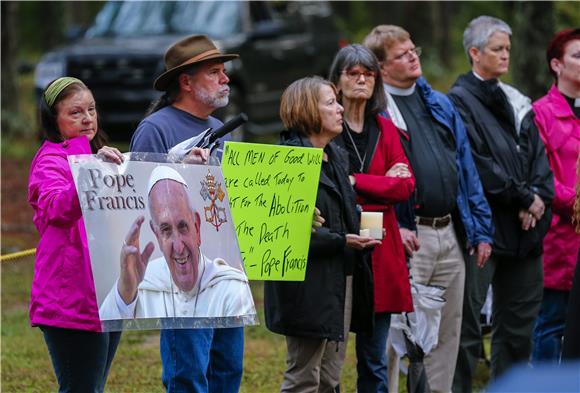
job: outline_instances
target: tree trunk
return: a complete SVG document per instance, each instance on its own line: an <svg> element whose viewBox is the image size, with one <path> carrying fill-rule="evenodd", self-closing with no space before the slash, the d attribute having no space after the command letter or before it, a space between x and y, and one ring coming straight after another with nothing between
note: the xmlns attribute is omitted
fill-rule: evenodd
<svg viewBox="0 0 580 393"><path fill-rule="evenodd" d="M18 2L9 2L3 1L1 4L1 21L2 25L1 32L2 36L1 45L1 74L2 86L1 91L2 109L2 126L3 132L12 133L14 129L13 125L19 109L19 93L17 84L18 76L18 55L17 50L18 44L16 31Z"/></svg>
<svg viewBox="0 0 580 393"><path fill-rule="evenodd" d="M448 69L452 67L452 52L451 48L452 42L450 28L456 8L456 4L453 2L443 1L437 3L441 16L439 23L440 35L438 38L437 45L439 53L439 56L443 65Z"/></svg>
<svg viewBox="0 0 580 393"><path fill-rule="evenodd" d="M513 50L511 56L513 81L517 88L534 100L546 94L551 83L551 79L545 57L545 50L555 30L555 14L553 2L518 2L515 6L515 11L513 27L512 46Z"/></svg>
<svg viewBox="0 0 580 393"><path fill-rule="evenodd" d="M430 50L435 47L433 34L432 34L434 22L431 17L431 14L435 5L428 2L409 1L402 4L403 10L403 14L402 21L398 24L410 33L412 41L417 45Z"/></svg>
<svg viewBox="0 0 580 393"><path fill-rule="evenodd" d="M42 34L41 38L42 42L41 48L44 52L52 49L63 42L63 37L65 22L65 2L55 1L42 1L40 4L41 13L45 22L39 24L39 28L42 30Z"/></svg>

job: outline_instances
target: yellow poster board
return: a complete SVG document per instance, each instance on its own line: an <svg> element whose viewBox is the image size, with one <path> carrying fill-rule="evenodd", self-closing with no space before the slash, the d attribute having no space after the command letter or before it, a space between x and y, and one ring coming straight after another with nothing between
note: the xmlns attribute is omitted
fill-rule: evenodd
<svg viewBox="0 0 580 393"><path fill-rule="evenodd" d="M222 159L222 167L232 215L246 272L249 279L264 280L304 281L305 276L313 214L314 210L323 153L322 149L233 142L226 142Z"/></svg>

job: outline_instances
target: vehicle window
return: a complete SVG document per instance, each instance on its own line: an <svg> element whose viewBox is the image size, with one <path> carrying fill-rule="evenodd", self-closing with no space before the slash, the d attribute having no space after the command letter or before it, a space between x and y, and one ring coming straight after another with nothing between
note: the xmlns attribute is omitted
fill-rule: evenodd
<svg viewBox="0 0 580 393"><path fill-rule="evenodd" d="M195 33L200 32L214 38L222 38L237 33L241 32L241 7L242 3L233 1L231 2L177 2L170 22L171 29L175 32L180 33Z"/></svg>
<svg viewBox="0 0 580 393"><path fill-rule="evenodd" d="M94 24L89 28L85 34L87 38L97 37L106 35L112 20L113 20L119 8L120 3L110 2L105 5L97 15Z"/></svg>
<svg viewBox="0 0 580 393"><path fill-rule="evenodd" d="M237 33L241 30L241 8L242 3L222 1L212 2L184 2L178 1L164 2L134 1L118 2L112 1L108 2L98 15L93 26L87 32L87 38L106 36L133 37L166 34L206 34L215 39L219 39Z"/></svg>

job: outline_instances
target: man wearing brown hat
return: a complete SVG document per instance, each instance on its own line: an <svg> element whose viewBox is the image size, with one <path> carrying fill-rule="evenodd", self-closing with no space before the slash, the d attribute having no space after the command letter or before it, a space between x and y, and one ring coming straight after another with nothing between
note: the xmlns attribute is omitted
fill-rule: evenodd
<svg viewBox="0 0 580 393"><path fill-rule="evenodd" d="M215 110L228 104L229 89L228 85L229 79L225 72L224 62L237 58L236 54L222 54L208 37L201 35L194 35L181 40L172 45L165 54L166 71L155 80L154 88L165 93L153 103L147 115L138 126L131 140L130 150L136 152L166 153L177 144L196 135L210 127L216 129L223 123L211 115ZM168 392L238 392L241 383L243 356L243 327L236 328L202 329L165 329L161 331L160 348L163 367L162 380ZM183 160L185 161L205 161L208 157L197 149Z"/></svg>
<svg viewBox="0 0 580 393"><path fill-rule="evenodd" d="M146 116L138 126L132 138L130 147L131 151L166 153L173 147L184 140L192 137L209 127L215 129L223 124L217 119L210 116L215 110L227 105L230 90L228 86L229 79L225 72L224 62L237 58L238 54L222 54L205 35L194 35L177 42L168 49L164 57L166 69L154 82L154 88L165 93L153 103Z"/></svg>

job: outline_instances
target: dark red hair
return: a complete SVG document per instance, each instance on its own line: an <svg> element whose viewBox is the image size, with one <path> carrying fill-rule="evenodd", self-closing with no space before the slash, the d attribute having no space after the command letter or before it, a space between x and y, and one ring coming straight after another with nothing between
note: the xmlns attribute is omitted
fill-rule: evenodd
<svg viewBox="0 0 580 393"><path fill-rule="evenodd" d="M557 75L552 69L550 64L552 59L556 59L561 60L564 54L567 43L575 39L580 39L580 28L569 28L561 31L557 33L552 39L548 46L546 53L546 57L548 65L549 71L554 77L557 81Z"/></svg>

